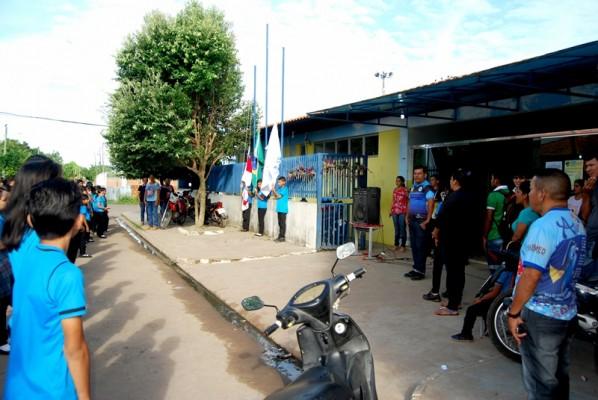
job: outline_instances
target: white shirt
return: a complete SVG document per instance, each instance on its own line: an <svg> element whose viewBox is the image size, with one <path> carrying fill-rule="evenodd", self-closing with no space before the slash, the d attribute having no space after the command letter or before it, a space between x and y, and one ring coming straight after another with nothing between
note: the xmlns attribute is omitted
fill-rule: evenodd
<svg viewBox="0 0 598 400"><path fill-rule="evenodd" d="M571 196L568 200L568 208L572 211L574 215L579 216L579 215L583 201L583 198L577 199L576 200L575 196Z"/></svg>

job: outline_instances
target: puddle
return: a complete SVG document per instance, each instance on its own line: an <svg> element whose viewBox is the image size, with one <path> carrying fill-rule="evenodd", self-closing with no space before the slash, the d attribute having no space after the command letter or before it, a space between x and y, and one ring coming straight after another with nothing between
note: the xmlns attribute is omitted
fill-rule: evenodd
<svg viewBox="0 0 598 400"><path fill-rule="evenodd" d="M184 270L137 234L129 225L120 218L116 218L117 223L126 231L128 235L146 251L152 255L157 257L174 270L194 289L206 299L212 307L238 330L245 332L256 341L263 350L262 357L262 361L267 365L277 370L286 382L292 381L298 377L301 373L301 363L284 349L268 338L263 335L261 331L254 326L192 277Z"/></svg>

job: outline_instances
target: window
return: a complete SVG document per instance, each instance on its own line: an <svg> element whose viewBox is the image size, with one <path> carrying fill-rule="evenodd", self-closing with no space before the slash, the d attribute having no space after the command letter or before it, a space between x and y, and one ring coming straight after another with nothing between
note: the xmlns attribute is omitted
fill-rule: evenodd
<svg viewBox="0 0 598 400"><path fill-rule="evenodd" d="M363 154L363 138L359 137L361 138L354 138L350 139L350 154Z"/></svg>
<svg viewBox="0 0 598 400"><path fill-rule="evenodd" d="M341 140L337 142L337 153L344 154L345 154L349 153L348 148L349 150L348 144L348 140Z"/></svg>
<svg viewBox="0 0 598 400"><path fill-rule="evenodd" d="M315 143L315 153L324 153L324 143L322 142L318 143Z"/></svg>
<svg viewBox="0 0 598 400"><path fill-rule="evenodd" d="M325 142L324 145L324 152L329 153L336 153L335 142Z"/></svg>
<svg viewBox="0 0 598 400"><path fill-rule="evenodd" d="M376 136L371 136L365 137L365 154L369 156L372 155L378 155L378 135L374 135Z"/></svg>

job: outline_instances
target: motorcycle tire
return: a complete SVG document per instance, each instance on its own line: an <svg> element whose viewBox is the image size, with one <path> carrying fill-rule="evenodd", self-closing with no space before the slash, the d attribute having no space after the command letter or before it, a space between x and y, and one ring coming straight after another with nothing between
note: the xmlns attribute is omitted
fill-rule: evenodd
<svg viewBox="0 0 598 400"><path fill-rule="evenodd" d="M218 218L217 223L220 228L224 228L226 224L226 220L219 215L218 214Z"/></svg>
<svg viewBox="0 0 598 400"><path fill-rule="evenodd" d="M175 222L179 225L183 225L184 224L186 219L186 215L183 213L179 213L179 214Z"/></svg>
<svg viewBox="0 0 598 400"><path fill-rule="evenodd" d="M499 352L508 358L516 362L521 362L521 356L517 345L508 328L508 318L506 314L508 309L508 307L504 304L504 300L511 297L511 293L503 293L496 297L489 308L486 319L486 325L492 342Z"/></svg>
<svg viewBox="0 0 598 400"><path fill-rule="evenodd" d="M167 209L164 213L160 222L160 226L163 230L164 229L169 225L172 218L172 211Z"/></svg>

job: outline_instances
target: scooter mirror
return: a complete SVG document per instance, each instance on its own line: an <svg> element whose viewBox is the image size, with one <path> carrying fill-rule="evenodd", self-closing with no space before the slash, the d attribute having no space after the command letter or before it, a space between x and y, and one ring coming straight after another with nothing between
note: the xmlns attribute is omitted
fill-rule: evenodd
<svg viewBox="0 0 598 400"><path fill-rule="evenodd" d="M252 296L246 298L242 300L241 304L243 308L247 311L253 311L261 309L265 306L262 300L257 296Z"/></svg>
<svg viewBox="0 0 598 400"><path fill-rule="evenodd" d="M338 259L343 259L348 257L355 253L355 246L353 242L349 242L340 246L336 248L336 254Z"/></svg>

